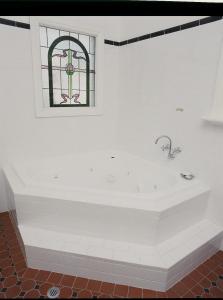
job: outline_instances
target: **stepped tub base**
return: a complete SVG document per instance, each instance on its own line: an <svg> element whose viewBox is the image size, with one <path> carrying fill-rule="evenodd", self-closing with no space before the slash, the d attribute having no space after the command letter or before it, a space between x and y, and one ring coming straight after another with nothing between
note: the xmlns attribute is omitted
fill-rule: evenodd
<svg viewBox="0 0 223 300"><path fill-rule="evenodd" d="M61 233L51 231L37 228L20 225L19 229L24 243L28 267L46 270L98 280L156 290L159 291L165 291L218 251L222 240L222 229L207 220L205 220L184 231L165 242L153 247L137 244L119 242L115 241Z"/></svg>

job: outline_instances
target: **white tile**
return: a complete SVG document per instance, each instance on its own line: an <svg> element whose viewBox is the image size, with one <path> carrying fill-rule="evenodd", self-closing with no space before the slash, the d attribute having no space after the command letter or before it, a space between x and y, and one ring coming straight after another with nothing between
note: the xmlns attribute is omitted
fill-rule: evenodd
<svg viewBox="0 0 223 300"><path fill-rule="evenodd" d="M114 255L113 254L113 249L97 246L89 246L86 252L86 254L93 257L97 257L107 259L113 259Z"/></svg>

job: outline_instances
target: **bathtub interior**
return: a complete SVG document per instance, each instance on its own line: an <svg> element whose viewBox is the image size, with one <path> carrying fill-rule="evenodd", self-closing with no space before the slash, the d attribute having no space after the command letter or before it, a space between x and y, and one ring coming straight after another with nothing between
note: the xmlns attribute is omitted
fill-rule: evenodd
<svg viewBox="0 0 223 300"><path fill-rule="evenodd" d="M104 191L131 194L141 195L150 193L163 192L173 189L173 187L188 185L180 176L180 174L164 166L143 159L125 152L117 151L97 151L93 152L88 152L75 155L71 155L52 157L42 159L28 160L13 163L15 170L25 184L31 186L60 187L66 189L78 189Z"/></svg>

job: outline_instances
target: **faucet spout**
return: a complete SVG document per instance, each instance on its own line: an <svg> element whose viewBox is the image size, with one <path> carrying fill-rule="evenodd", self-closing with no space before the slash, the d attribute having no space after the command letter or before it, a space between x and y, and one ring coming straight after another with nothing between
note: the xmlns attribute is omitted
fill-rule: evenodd
<svg viewBox="0 0 223 300"><path fill-rule="evenodd" d="M166 135L161 135L163 136L159 136L155 141L155 143L156 145L161 138L165 138L168 139L169 143L169 144L168 148L165 148L169 150L168 154L168 158L172 157L171 156L172 146L172 141L170 137Z"/></svg>
<svg viewBox="0 0 223 300"><path fill-rule="evenodd" d="M160 136L156 139L155 144L157 144L160 139L163 138L167 138L169 141L170 146L172 143L171 139L169 139L171 138L166 135L161 135L163 136Z"/></svg>

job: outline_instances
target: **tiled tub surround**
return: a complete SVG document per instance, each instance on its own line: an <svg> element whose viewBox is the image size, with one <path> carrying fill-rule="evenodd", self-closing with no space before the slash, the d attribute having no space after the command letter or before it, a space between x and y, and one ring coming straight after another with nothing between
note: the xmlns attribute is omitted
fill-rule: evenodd
<svg viewBox="0 0 223 300"><path fill-rule="evenodd" d="M179 174L164 167L125 153L115 151L107 152L96 151L83 155L52 158L43 161L14 163L14 167L7 166L5 170L10 208L13 218L18 220L18 226L24 242L28 267L40 269L115 283L153 289L160 291L165 291L213 254L219 250L222 234L222 228L214 224L204 217L210 189L198 180L189 182L182 179ZM76 172L75 168L82 171Z"/></svg>
<svg viewBox="0 0 223 300"><path fill-rule="evenodd" d="M223 252L219 251L180 281L166 292L161 292L153 290L139 288L117 284L112 284L108 282L97 281L85 278L66 275L62 273L50 272L43 269L37 269L27 268L26 264L17 236L19 236L11 222L8 213L0 213L0 298L47 298L46 294L49 287L56 286L60 288L60 298L137 298L195 298L199 297L210 298L223 298Z"/></svg>

